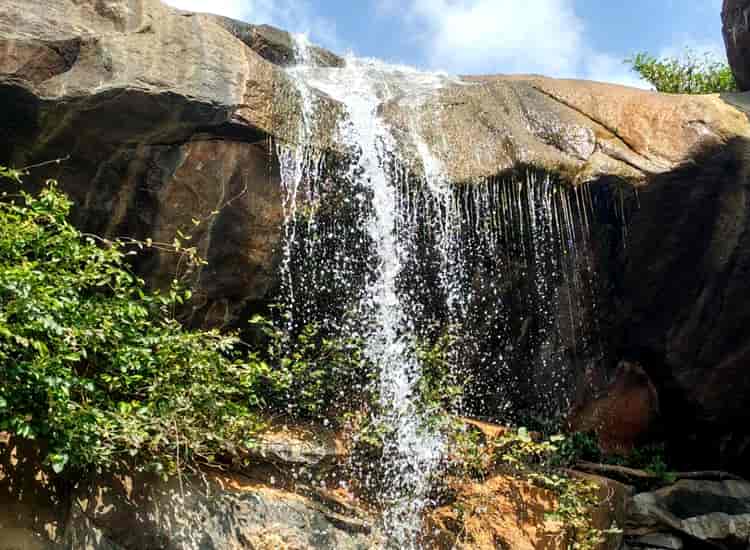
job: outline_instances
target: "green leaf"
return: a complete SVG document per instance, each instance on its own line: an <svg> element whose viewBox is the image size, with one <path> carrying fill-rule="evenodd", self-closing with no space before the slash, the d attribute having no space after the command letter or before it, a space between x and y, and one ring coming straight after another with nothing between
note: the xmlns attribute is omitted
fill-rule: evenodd
<svg viewBox="0 0 750 550"><path fill-rule="evenodd" d="M64 453L62 454L51 454L49 458L52 468L55 473L60 474L65 468L69 461L69 455Z"/></svg>

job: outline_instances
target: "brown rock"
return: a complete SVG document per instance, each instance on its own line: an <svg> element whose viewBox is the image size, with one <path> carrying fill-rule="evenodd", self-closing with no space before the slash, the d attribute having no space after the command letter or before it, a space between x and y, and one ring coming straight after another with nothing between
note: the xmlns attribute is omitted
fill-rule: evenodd
<svg viewBox="0 0 750 550"><path fill-rule="evenodd" d="M553 509L556 501L553 494L507 476L493 476L482 482L463 484L456 488L457 496L455 502L432 511L426 519L426 547L448 550L452 548L479 550L501 548L511 548L515 550L555 550L565 548L562 526L545 518L545 514Z"/></svg>
<svg viewBox="0 0 750 550"><path fill-rule="evenodd" d="M628 453L650 432L659 413L659 402L657 392L648 375L640 365L624 362L617 369L613 383L603 391L603 395L591 399L575 407L572 412L569 419L571 430L578 432L594 432L598 437L601 448L606 452Z"/></svg>
<svg viewBox="0 0 750 550"><path fill-rule="evenodd" d="M750 136L750 126L743 112L716 96L686 96L670 95L595 82L564 80L533 76L484 76L468 77L439 91L420 107L410 109L393 104L387 105L386 116L404 136L414 121L454 182L469 182L529 165L561 173L574 182L588 182L604 176L616 176L634 183L643 183L650 175L668 172L688 160L699 147L722 144L737 136Z"/></svg>
<svg viewBox="0 0 750 550"><path fill-rule="evenodd" d="M568 542L563 525L545 517L557 507L556 497L551 493L526 482L505 475L494 475L481 482L458 483L455 488L455 501L428 513L425 530L425 543L428 548L478 550L504 548L516 550L554 550L568 548ZM603 478L574 472L571 474L595 482L600 488L598 496L600 503L592 512L593 528L606 530L625 521L628 501L632 491L628 486ZM608 537L600 550L616 550L620 545L621 537L614 535Z"/></svg>
<svg viewBox="0 0 750 550"><path fill-rule="evenodd" d="M721 14L723 26L723 34L729 62L740 90L745 91L750 90L750 0L724 0Z"/></svg>
<svg viewBox="0 0 750 550"><path fill-rule="evenodd" d="M579 472L570 472L574 476L596 484L599 488L596 497L599 503L591 512L593 527L605 532L614 528L619 529L626 523L628 515L628 508L634 489L628 485L606 477ZM623 539L622 532L613 532L605 536L605 542L600 546L600 550L620 550Z"/></svg>

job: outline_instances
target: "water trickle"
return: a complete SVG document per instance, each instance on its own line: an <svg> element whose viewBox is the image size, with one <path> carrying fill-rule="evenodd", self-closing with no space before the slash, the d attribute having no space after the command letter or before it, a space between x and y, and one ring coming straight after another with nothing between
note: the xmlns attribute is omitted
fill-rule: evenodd
<svg viewBox="0 0 750 550"><path fill-rule="evenodd" d="M435 149L422 134L421 103L453 80L446 76L349 56L343 68L316 67L306 37L296 36L295 65L286 71L298 92L301 109L297 143L277 146L285 199L284 290L289 310L309 314L315 305L303 306L300 291L319 290L329 311L327 321L364 336L366 358L376 367L379 423L387 428L382 463L384 486L380 487L384 530L390 547L418 549L422 513L428 505L446 443L420 402L421 365L416 351L419 339L447 333L457 341L450 354L454 379L474 379L467 411L499 418L504 410L529 408L534 414L564 410L575 368L569 357L588 353L591 265L584 251L591 231L591 195L586 188L571 189L549 175L532 170L456 185L447 177ZM336 140L342 151L338 153L336 185L345 185L334 216L309 218L307 226L299 224L300 203L308 207L335 192L324 157L312 148L317 101L322 94L344 106ZM406 116L407 128L396 136L381 114L395 101ZM308 263L307 275L294 272L294 260ZM306 320L288 315L290 332ZM348 326L338 318L355 319ZM356 276L370 268L370 276Z"/></svg>
<svg viewBox="0 0 750 550"><path fill-rule="evenodd" d="M358 160L351 166L371 190L374 215L368 222L368 232L376 246L378 262L377 276L367 291L374 315L365 355L379 370L378 392L380 401L381 421L393 434L384 441L384 460L387 482L381 496L384 504L384 528L393 546L416 548L416 541L421 522L420 514L427 502L432 474L439 462L442 446L440 434L431 431L417 404L417 386L420 375L420 367L414 351L413 328L405 314L401 296L397 293L397 278L401 272L405 252L396 230L404 221L397 203L397 189L390 174L389 165L397 153L393 136L378 114L379 106L393 97L400 69L349 57L345 68L311 80L315 86L343 104L347 113L347 120L341 130L341 139L352 148L359 151Z"/></svg>

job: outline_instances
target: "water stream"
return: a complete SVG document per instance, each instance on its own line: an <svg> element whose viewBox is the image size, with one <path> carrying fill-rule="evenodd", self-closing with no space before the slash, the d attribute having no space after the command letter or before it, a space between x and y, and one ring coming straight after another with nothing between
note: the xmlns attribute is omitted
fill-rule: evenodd
<svg viewBox="0 0 750 550"><path fill-rule="evenodd" d="M282 269L285 298L293 304L296 299L292 268L299 202L310 202L331 184L313 144L320 94L342 104L344 113L334 139L348 163L340 177L359 190L344 200L362 203L353 224L322 230L329 237L339 232L357 236L355 224L364 232L354 249L372 248L374 276L363 278L358 310L367 318L359 321L367 359L376 367L379 422L388 428L383 451L383 480L379 496L383 509L383 530L390 548L418 550L422 513L430 503L434 479L439 473L446 443L418 402L422 368L416 351L419 335L436 319L461 341L450 361L456 365L456 376L469 378L470 371L488 373L474 391L481 408L496 411L521 399L540 402L548 409L562 409L566 404L532 395L529 387L545 388L548 396L564 395L574 369L561 349L581 347L578 328L588 322L580 265L578 241L586 238L586 196L562 186L550 176L531 172L502 179L486 179L460 188L449 183L439 160L420 132L419 105L446 85L460 84L449 76L348 56L343 68L317 67L305 36L295 39L297 65L286 70L298 93L301 110L297 143L277 145L284 191L285 241ZM349 283L356 266L335 244L333 296ZM392 101L412 116L397 135L381 115ZM308 231L303 255L311 259L319 238L314 231ZM290 330L296 321L288 316ZM434 271L422 269L434 264Z"/></svg>
<svg viewBox="0 0 750 550"><path fill-rule="evenodd" d="M389 428L383 451L383 486L380 490L380 500L383 505L383 530L390 546L415 550L421 525L421 512L428 503L432 476L440 462L443 446L442 435L432 428L417 404L420 367L415 351L416 344L414 330L397 287L397 279L402 271L405 252L398 228L404 226L403 210L399 208L398 189L391 172L393 160L399 158L399 151L390 129L377 112L382 105L407 92L433 90L443 84L444 76L420 73L410 68L387 65L378 61L347 57L344 68L322 68L313 66L305 38L297 37L296 44L298 64L288 71L300 93L303 115L299 134L303 141L295 148L281 148L282 176L287 192L287 215L293 216L300 180L314 175L300 173L305 164L305 150L310 134L308 121L315 118L312 91L325 94L344 105L345 117L338 130L337 142L351 153L352 160L347 177L358 181L369 193L373 215L363 222L376 254L376 276L367 284L364 309L372 313L368 323L365 354L370 363L376 366L380 418L376 420Z"/></svg>

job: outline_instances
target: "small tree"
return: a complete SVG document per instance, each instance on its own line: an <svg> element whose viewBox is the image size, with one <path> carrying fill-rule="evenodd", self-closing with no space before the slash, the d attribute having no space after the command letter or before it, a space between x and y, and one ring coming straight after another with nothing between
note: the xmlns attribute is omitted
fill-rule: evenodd
<svg viewBox="0 0 750 550"><path fill-rule="evenodd" d="M710 53L698 54L687 48L681 57L667 57L659 59L645 52L638 53L624 61L645 80L654 86L656 90L660 92L680 94L703 94L729 92L737 91L737 86L730 67L726 63L716 60Z"/></svg>
<svg viewBox="0 0 750 550"><path fill-rule="evenodd" d="M22 191L15 198L4 194L0 201L0 430L21 438L43 440L49 449L48 462L53 469L122 466L137 462L160 469L175 470L186 464L212 461L215 454L230 454L237 448L249 444L260 425L258 392L268 375L268 367L253 357L238 353L239 339L213 331L193 331L183 328L172 316L173 307L190 296L176 287L165 293L152 292L130 271L126 258L129 249L120 242L102 243L78 230L67 220L72 202L51 183L36 197ZM0 178L20 182L21 172L0 168Z"/></svg>

